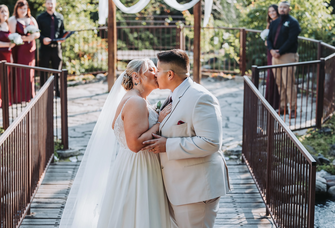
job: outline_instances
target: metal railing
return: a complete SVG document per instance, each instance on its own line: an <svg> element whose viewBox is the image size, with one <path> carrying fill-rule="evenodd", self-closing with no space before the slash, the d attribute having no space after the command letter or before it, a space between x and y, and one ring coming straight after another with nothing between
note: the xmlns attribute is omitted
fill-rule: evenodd
<svg viewBox="0 0 335 228"><path fill-rule="evenodd" d="M181 48L180 39L182 31L175 25L168 26L162 25L145 26L141 25L134 25L130 26L117 26L117 44L118 48L117 57L117 70L122 71L125 69L130 60L138 58L156 58L157 54L162 51L178 48ZM108 48L107 35L108 37L107 27L99 27L99 28L76 30L74 34L66 41L62 47L63 57L63 67L69 71L69 75L92 74L104 73L107 72L108 60Z"/></svg>
<svg viewBox="0 0 335 228"><path fill-rule="evenodd" d="M317 108L318 99L323 99L323 95L317 93L320 87L318 79L325 74L321 72L324 68L320 66L322 63L321 59L316 61L300 62L287 64L264 66L252 66L252 79L255 86L265 98L267 93L274 93L278 91L270 91L270 88L267 88L266 81L271 80L270 75L272 72L274 83L278 86L278 90L280 98L286 104L283 110L280 110L280 106L272 108L278 109L278 115L280 115L280 111L284 112L282 117L291 129L302 129L316 126L318 121L317 120L321 121L322 115L316 113L321 110ZM296 116L292 120L288 115L292 110L296 110Z"/></svg>
<svg viewBox="0 0 335 228"><path fill-rule="evenodd" d="M321 84L325 86L324 87L320 89L320 93L323 94L323 102L322 104L323 108L322 112L320 109L321 115L322 113L323 122L327 120L335 111L335 71L334 66L335 68L335 54L333 54L325 58L325 68L323 76L325 76L320 80L324 82Z"/></svg>
<svg viewBox="0 0 335 228"><path fill-rule="evenodd" d="M260 30L223 27L208 27L202 28L201 37L201 73L210 77L223 76L227 74L252 75L252 66L267 66L267 49L265 43L260 36ZM189 54L191 65L191 74L193 67L193 28L189 26L180 27L174 24L166 24L165 17L155 17L140 26L138 18L128 18L117 26L117 71L123 71L130 60L137 58L150 58L155 59L158 52L175 48L183 49ZM276 68L276 72L294 69L295 77L294 83L297 91L297 97L292 100L297 100L298 118L292 121L284 114L283 119L295 130L315 126L320 127L322 121L328 119L334 106L334 99L331 94L333 83L324 85L326 94L322 93L323 89L317 86L324 86L319 81L323 78L322 71L326 72L325 82L333 82L329 77L332 71L330 66L332 59L327 58L326 69L320 69L320 65L316 64L300 66L288 65L282 69ZM91 74L103 73L107 72L108 60L107 27L100 27L91 29L79 30L63 44L63 58L64 68L68 69L70 75ZM335 53L335 47L320 41L298 36L299 42L298 50L300 62L318 61ZM259 88L264 91L268 75L275 67L259 68ZM324 107L316 106L323 103ZM292 98L285 98L289 102ZM283 114L289 113L285 109Z"/></svg>
<svg viewBox="0 0 335 228"><path fill-rule="evenodd" d="M0 116L2 121L2 127L6 130L14 121L35 96L40 92L41 87L49 77L54 76L55 78L54 82L55 86L53 103L54 107L54 137L62 140L63 149L68 149L68 134L67 111L67 70L56 70L45 68L9 63L2 61L0 64L1 99L2 103Z"/></svg>
<svg viewBox="0 0 335 228"><path fill-rule="evenodd" d="M7 228L19 227L25 215L29 212L30 204L43 177L46 169L54 157L53 120L53 105L54 77L51 76L37 94L22 111L19 115L0 138L0 196L1 200L0 209L0 227Z"/></svg>
<svg viewBox="0 0 335 228"><path fill-rule="evenodd" d="M265 203L267 208L267 214L271 215L277 227L306 227L310 228L314 227L315 184L316 172L316 162L291 131L286 124L277 114L250 80L245 75L244 80L244 99L243 122L243 148L242 155L253 177Z"/></svg>

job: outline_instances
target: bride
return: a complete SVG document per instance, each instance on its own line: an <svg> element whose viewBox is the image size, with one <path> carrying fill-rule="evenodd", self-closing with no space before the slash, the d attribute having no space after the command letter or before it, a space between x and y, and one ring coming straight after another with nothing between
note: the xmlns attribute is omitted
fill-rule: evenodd
<svg viewBox="0 0 335 228"><path fill-rule="evenodd" d="M158 85L155 76L156 69L154 63L148 59L142 60L132 60L128 65L126 71L119 76L108 96L88 144L86 151L68 197L59 227L85 228L108 228L171 228L173 223L170 218L167 199L164 190L158 156L150 151L140 151L143 147L142 142L151 138L153 133L158 132L159 124L171 110L170 105L158 114L148 103L146 99L153 89L157 89Z"/></svg>

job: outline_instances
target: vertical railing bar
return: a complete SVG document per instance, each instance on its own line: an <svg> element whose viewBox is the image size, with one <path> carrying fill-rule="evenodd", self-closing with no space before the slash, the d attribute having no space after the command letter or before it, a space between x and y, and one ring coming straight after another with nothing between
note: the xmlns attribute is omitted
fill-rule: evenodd
<svg viewBox="0 0 335 228"><path fill-rule="evenodd" d="M271 161L273 146L273 139L274 133L272 117L270 112L268 110L267 113L267 133L268 137L267 150L267 174L266 179L267 177L266 184L266 203L270 208L270 196L271 192L270 188L271 172ZM270 212L267 208L266 210L266 214L267 216L271 213Z"/></svg>
<svg viewBox="0 0 335 228"><path fill-rule="evenodd" d="M302 83L301 102L301 106L300 110L301 114L299 115L301 115L300 122L300 127L302 127L302 122L303 116L302 117L303 109L302 111L303 107L304 94L306 93L304 87L305 82L305 78L304 73L305 65L303 65L302 68L302 80L303 78Z"/></svg>
<svg viewBox="0 0 335 228"><path fill-rule="evenodd" d="M286 191L287 191L284 195L284 203L285 211L287 212L289 206L287 202L288 202L288 196L287 192L290 193L290 186L287 180L288 180L289 177L288 172L288 165L285 165L285 162L283 162L284 168L284 172L286 183ZM286 134L285 133L284 148L283 154L284 158L283 160L287 160L288 148L288 142ZM287 225L286 220L287 222L289 218L288 214L289 213L285 213L284 226L286 227Z"/></svg>
<svg viewBox="0 0 335 228"><path fill-rule="evenodd" d="M316 127L320 129L321 127L323 115L323 111L324 93L325 75L325 59L322 58L319 65L318 64L319 68L317 82L317 89L316 94L317 92L316 107Z"/></svg>
<svg viewBox="0 0 335 228"><path fill-rule="evenodd" d="M295 105L296 117L294 122L295 128L295 129L299 128L297 126L298 110L298 98L299 82L300 82L299 77L299 69L300 67L298 66L294 69L296 69L295 72L296 77L295 75L296 86L295 84L296 92L296 99L295 97L296 102L295 102L296 104Z"/></svg>
<svg viewBox="0 0 335 228"><path fill-rule="evenodd" d="M287 168L289 169L288 176L289 174L292 178L292 170L293 172L292 163L293 161L292 156L293 142L291 140L287 143L289 144L288 153L288 163ZM292 222L294 218L293 216L294 206L291 201L290 196L288 196L288 202L291 208L290 213L288 213L289 219L288 218L289 224L289 228L292 224ZM290 189L290 193L294 195L293 193L295 189L295 187L292 182L289 183ZM287 179L290 180L290 179L291 178Z"/></svg>
<svg viewBox="0 0 335 228"><path fill-rule="evenodd" d="M11 121L11 119L15 118L14 117L14 110L13 110L14 108L13 107L15 102L14 93L15 84L14 81L15 83L14 76L15 78L14 70L12 66L10 66L10 72L11 76L10 78L12 83L11 86L12 87L10 91L11 95L12 102L11 111L12 114L10 119L9 120L9 125Z"/></svg>
<svg viewBox="0 0 335 228"><path fill-rule="evenodd" d="M308 210L309 208L308 217L308 228L313 228L314 226L314 216L315 210L314 212L315 204L315 190L316 172L316 162L311 163L313 164L309 164L310 168L309 181L309 205Z"/></svg>
<svg viewBox="0 0 335 228"><path fill-rule="evenodd" d="M285 113L286 114L286 113L289 114L289 110L291 111L291 107L290 106L291 106L291 104L289 104L289 107L287 105L289 103L289 99L287 95L288 94L288 90L289 88L288 88L288 74L289 74L289 70L288 71L289 67L286 67L286 75L285 76L286 77L286 85L285 86L286 88L284 90L285 91L285 108L284 109L287 109L287 112ZM289 115L289 126L290 126L290 121L292 120L290 119L290 115ZM284 116L284 121L287 122L285 121L286 115ZM282 74L284 69L282 69ZM287 108L289 108L289 110ZM291 88L291 89L293 89ZM292 86L292 85L291 85ZM292 95L291 95L292 96Z"/></svg>
<svg viewBox="0 0 335 228"><path fill-rule="evenodd" d="M62 139L63 149L68 149L68 128L67 109L67 78L68 72L67 70L63 70L62 72L61 83L61 89L62 87L61 96L61 123L62 121L61 127Z"/></svg>
<svg viewBox="0 0 335 228"><path fill-rule="evenodd" d="M311 94L311 106L310 117L310 121L313 120L313 108L314 92L314 85L315 85L314 81L315 77L314 78L315 70L315 66L313 63L312 68L312 86L311 91L312 89Z"/></svg>
<svg viewBox="0 0 335 228"><path fill-rule="evenodd" d="M282 203L281 208L281 222L279 223L283 224L284 218L284 194L282 190L281 192L281 205ZM283 131L281 135L282 147L280 155L280 157L281 159L279 160L283 161L283 153L285 149L285 142L284 133ZM283 176L285 176L285 172L284 168L283 163L281 163L282 171L284 174ZM285 187L285 184L284 185Z"/></svg>
<svg viewBox="0 0 335 228"><path fill-rule="evenodd" d="M299 155L299 165L300 163L299 170L299 174L300 172L302 176L300 176L300 180L299 189L298 198L300 198L301 204L299 212L299 223L298 223L301 228L301 221L303 218L303 213L304 199L302 193L302 184L304 180L303 177L304 169L303 171L304 166L303 168L302 158L302 154L300 152Z"/></svg>
<svg viewBox="0 0 335 228"><path fill-rule="evenodd" d="M308 119L307 114L308 114L307 111L308 104L309 90L310 79L309 75L310 71L310 65L307 65L307 69L308 75L307 73L308 77L307 75L307 81L306 96L306 109L305 124L307 121L307 117ZM305 125L306 127L306 124Z"/></svg>
<svg viewBox="0 0 335 228"><path fill-rule="evenodd" d="M252 80L254 84L257 89L259 88L259 70L257 66L255 65L253 65L252 68Z"/></svg>
<svg viewBox="0 0 335 228"><path fill-rule="evenodd" d="M9 126L9 111L8 84L8 79L7 66L5 61L1 61L3 62L0 62L1 88L2 107L2 111L3 125L4 130L6 130Z"/></svg>
<svg viewBox="0 0 335 228"><path fill-rule="evenodd" d="M23 94L20 105L20 113L21 113L23 108L22 108L24 103L26 107L26 103L30 101L31 97L31 93L29 93L29 92L31 88L29 89L27 89L31 86L29 85L30 79L30 72L28 75L28 79L27 76L27 71L29 70L25 69L21 69L21 72L23 72L23 81L24 83ZM22 77L21 78L22 80ZM27 96L29 97L26 97ZM29 100L26 100L27 99Z"/></svg>

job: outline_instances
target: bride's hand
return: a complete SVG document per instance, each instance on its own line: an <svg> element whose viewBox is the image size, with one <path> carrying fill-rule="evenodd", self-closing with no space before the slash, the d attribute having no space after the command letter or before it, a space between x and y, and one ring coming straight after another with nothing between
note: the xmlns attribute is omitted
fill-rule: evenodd
<svg viewBox="0 0 335 228"><path fill-rule="evenodd" d="M158 120L158 122L162 122L167 115L171 112L172 107L172 103L171 103L168 105L161 111L160 112Z"/></svg>

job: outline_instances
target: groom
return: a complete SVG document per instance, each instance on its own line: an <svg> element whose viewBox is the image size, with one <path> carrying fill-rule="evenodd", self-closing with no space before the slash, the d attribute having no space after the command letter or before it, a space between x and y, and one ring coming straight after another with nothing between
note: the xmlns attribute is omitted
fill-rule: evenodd
<svg viewBox="0 0 335 228"><path fill-rule="evenodd" d="M160 124L160 135L154 135L154 139L143 142L148 146L144 148L160 154L162 173L167 194L172 207L177 224L179 228L212 228L219 208L219 199L229 191L228 170L221 151L222 137L222 124L220 107L217 99L207 90L202 86L194 82L188 77L190 68L189 59L186 53L182 50L175 49L170 51L162 52L158 54L158 58L156 78L160 89L168 89L172 92L161 108L172 102L172 111Z"/></svg>

